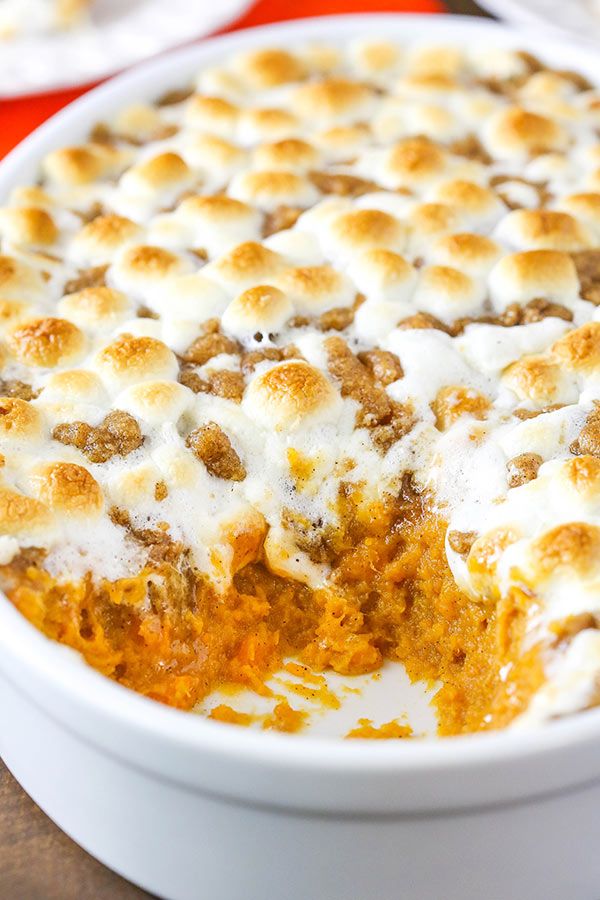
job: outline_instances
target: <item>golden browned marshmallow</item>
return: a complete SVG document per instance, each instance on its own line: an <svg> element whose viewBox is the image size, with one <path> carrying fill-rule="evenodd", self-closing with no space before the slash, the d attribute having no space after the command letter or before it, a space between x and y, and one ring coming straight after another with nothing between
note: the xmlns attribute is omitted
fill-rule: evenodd
<svg viewBox="0 0 600 900"><path fill-rule="evenodd" d="M149 104L137 103L126 107L118 112L112 123L112 129L120 135L137 140L145 141L158 133L163 123L158 110Z"/></svg>
<svg viewBox="0 0 600 900"><path fill-rule="evenodd" d="M47 317L32 319L16 327L7 337L7 347L22 364L38 367L52 368L74 362L85 351L85 338L81 331L71 322L64 318Z"/></svg>
<svg viewBox="0 0 600 900"><path fill-rule="evenodd" d="M163 248L150 245L135 245L122 253L111 269L111 277L114 285L125 292L132 292L148 290L155 288L168 278L183 274L191 270L191 262Z"/></svg>
<svg viewBox="0 0 600 900"><path fill-rule="evenodd" d="M51 215L45 209L37 207L8 207L0 210L0 236L9 243L16 246L31 247L48 247L55 243L59 235L58 229Z"/></svg>
<svg viewBox="0 0 600 900"><path fill-rule="evenodd" d="M89 184L102 178L115 174L121 170L128 161L128 155L108 145L100 144L87 144L87 145L68 147L59 149L48 154L42 162L42 169L47 178L51 181L61 185L74 186Z"/></svg>
<svg viewBox="0 0 600 900"><path fill-rule="evenodd" d="M363 149L368 142L370 134L369 127L363 123L353 125L343 126L335 126L316 133L313 139L315 144L329 159L338 160L351 159Z"/></svg>
<svg viewBox="0 0 600 900"><path fill-rule="evenodd" d="M236 105L221 97L206 96L195 94L187 103L185 113L185 120L190 126L224 138L230 138L234 135L239 115L239 109Z"/></svg>
<svg viewBox="0 0 600 900"><path fill-rule="evenodd" d="M10 205L15 206L28 206L41 207L50 210L56 205L56 200L38 185L21 185L14 188L10 194Z"/></svg>
<svg viewBox="0 0 600 900"><path fill-rule="evenodd" d="M490 531L476 539L469 552L467 559L467 566L472 586L481 596L494 598L498 595L497 574L497 567L503 553L509 546L517 541L520 536L515 528L500 527Z"/></svg>
<svg viewBox="0 0 600 900"><path fill-rule="evenodd" d="M460 213L458 209L445 203L422 203L414 207L411 211L408 220L410 227L410 245L413 252L418 253L426 252L432 240L443 236L457 230L461 223Z"/></svg>
<svg viewBox="0 0 600 900"><path fill-rule="evenodd" d="M311 71L323 74L327 74L340 67L343 63L342 53L338 47L320 42L312 42L304 47L299 54Z"/></svg>
<svg viewBox="0 0 600 900"><path fill-rule="evenodd" d="M221 194L188 197L176 209L176 217L193 229L195 242L205 248L211 257L238 243L258 238L261 233L263 217L259 211L240 201Z"/></svg>
<svg viewBox="0 0 600 900"><path fill-rule="evenodd" d="M251 287L232 300L223 313L222 320L223 330L239 339L250 338L256 334L267 335L279 332L293 313L293 304L289 297L280 290L274 287L266 285Z"/></svg>
<svg viewBox="0 0 600 900"><path fill-rule="evenodd" d="M340 398L330 383L320 371L302 360L291 360L276 365L253 379L246 391L243 404L249 416L265 427L280 430L294 430L304 425L317 424L328 418L337 414Z"/></svg>
<svg viewBox="0 0 600 900"><path fill-rule="evenodd" d="M431 314L446 321L465 316L478 310L483 302L485 296L483 287L462 271L450 267L440 266L428 266L421 271L420 276L413 298L413 303L417 309Z"/></svg>
<svg viewBox="0 0 600 900"><path fill-rule="evenodd" d="M241 140L246 144L250 144L287 138L297 135L301 127L298 118L292 113L284 109L267 107L246 108L240 115L239 132Z"/></svg>
<svg viewBox="0 0 600 900"><path fill-rule="evenodd" d="M414 47L408 55L407 66L409 73L419 75L433 75L453 77L459 74L465 64L464 54L459 48L450 46L423 45Z"/></svg>
<svg viewBox="0 0 600 900"><path fill-rule="evenodd" d="M559 72L551 71L541 71L533 73L520 88L520 93L522 97L532 100L545 100L549 98L567 98L574 93L575 89L573 81L563 76Z"/></svg>
<svg viewBox="0 0 600 900"><path fill-rule="evenodd" d="M159 425L167 421L176 423L193 401L193 394L189 389L174 381L154 380L135 384L125 389L115 400L115 407L131 414L136 418L153 426Z"/></svg>
<svg viewBox="0 0 600 900"><path fill-rule="evenodd" d="M30 304L11 299L0 299L0 333L4 334L13 330L15 326L31 318L31 312L32 308ZM4 356L0 350L0 360Z"/></svg>
<svg viewBox="0 0 600 900"><path fill-rule="evenodd" d="M51 518L48 508L41 502L16 491L5 485L0 485L0 534L14 536L23 535L29 537L50 524Z"/></svg>
<svg viewBox="0 0 600 900"><path fill-rule="evenodd" d="M598 373L600 369L600 322L589 322L563 335L552 347L552 353L565 368L586 374Z"/></svg>
<svg viewBox="0 0 600 900"><path fill-rule="evenodd" d="M222 137L209 134L196 135L192 140L187 142L185 148L187 157L191 165L201 169L206 176L220 183L226 182L231 176L245 165L247 157L246 151L230 141Z"/></svg>
<svg viewBox="0 0 600 900"><path fill-rule="evenodd" d="M354 42L351 48L353 61L359 72L373 76L388 72L397 66L401 58L400 48L394 43L381 39L362 39Z"/></svg>
<svg viewBox="0 0 600 900"><path fill-rule="evenodd" d="M355 291L350 280L330 266L303 266L286 269L279 275L276 282L291 298L298 313L305 315L316 315L329 309L351 305L355 298Z"/></svg>
<svg viewBox="0 0 600 900"><path fill-rule="evenodd" d="M405 249L407 238L407 229L405 224L390 214L376 209L357 209L337 216L331 223L329 232L323 240L331 254L343 261L351 259L356 253L373 248L383 248L399 252Z"/></svg>
<svg viewBox="0 0 600 900"><path fill-rule="evenodd" d="M500 257L502 252L500 246L489 238L482 235L465 232L461 232L441 237L433 245L430 251L431 261L436 264L456 268L474 277L478 277L487 274Z"/></svg>
<svg viewBox="0 0 600 900"><path fill-rule="evenodd" d="M41 418L39 412L31 403L18 398L0 397L0 435L3 440L16 441L28 441L41 437Z"/></svg>
<svg viewBox="0 0 600 900"><path fill-rule="evenodd" d="M561 465L561 473L569 485L584 499L597 500L600 496L600 458L587 454L566 459Z"/></svg>
<svg viewBox="0 0 600 900"><path fill-rule="evenodd" d="M253 204L266 211L272 211L282 205L287 206L305 208L314 204L319 198L319 192L313 183L303 176L294 172L283 170L242 171L232 179L228 189L230 196L247 203Z"/></svg>
<svg viewBox="0 0 600 900"><path fill-rule="evenodd" d="M402 256L387 249L375 248L361 254L350 264L349 273L359 291L369 299L400 301L406 301L410 299L416 285L417 273L413 266Z"/></svg>
<svg viewBox="0 0 600 900"><path fill-rule="evenodd" d="M472 225L477 224L492 226L506 210L504 205L493 191L470 181L456 179L442 182L433 192L432 199L440 203L452 206L459 210L461 217Z"/></svg>
<svg viewBox="0 0 600 900"><path fill-rule="evenodd" d="M399 142L390 150L384 165L384 172L390 187L420 188L440 177L446 167L446 154L437 144L425 137L414 137L405 139Z"/></svg>
<svg viewBox="0 0 600 900"><path fill-rule="evenodd" d="M87 469L82 466L69 462L56 461L58 462L43 463L35 468L30 478L33 490L38 500L54 512L62 513L69 517L96 517L103 511L104 501L101 487Z"/></svg>
<svg viewBox="0 0 600 900"><path fill-rule="evenodd" d="M564 150L568 142L568 136L562 126L552 119L516 106L504 108L490 117L484 130L484 141L487 149L493 156L502 159L524 158L541 153Z"/></svg>
<svg viewBox="0 0 600 900"><path fill-rule="evenodd" d="M490 275L489 285L492 304L497 311L503 311L511 302L524 304L536 298L547 299L569 307L576 301L579 293L579 282L573 261L567 253L553 250L532 250L505 256L497 263Z"/></svg>
<svg viewBox="0 0 600 900"><path fill-rule="evenodd" d="M578 251L592 246L593 241L588 229L572 216L564 212L544 209L519 209L511 212L502 219L497 230L498 238L517 249L539 249L562 250L566 252Z"/></svg>
<svg viewBox="0 0 600 900"><path fill-rule="evenodd" d="M503 374L502 380L505 386L512 390L520 400L531 400L537 404L544 405L561 402L572 402L577 399L577 392L572 382L563 371L560 364L548 356L538 355L532 355L523 357L508 367Z"/></svg>
<svg viewBox="0 0 600 900"><path fill-rule="evenodd" d="M120 185L124 190L134 192L142 191L144 193L171 189L183 186L191 180L192 174L190 169L180 155L172 151L166 151L130 167L121 178Z"/></svg>
<svg viewBox="0 0 600 900"><path fill-rule="evenodd" d="M319 80L311 81L298 87L291 96L291 108L297 115L315 125L349 124L367 118L372 106L373 92L367 85L342 78L325 78Z"/></svg>
<svg viewBox="0 0 600 900"><path fill-rule="evenodd" d="M59 303L57 308L61 315L70 320L83 329L88 328L109 328L124 320L132 311L132 303L125 294L110 288L102 286L88 288L66 296Z"/></svg>
<svg viewBox="0 0 600 900"><path fill-rule="evenodd" d="M590 192L586 193L578 193L569 195L561 199L557 205L558 209L568 213L579 220L592 230L596 236L600 236L600 192Z"/></svg>
<svg viewBox="0 0 600 900"><path fill-rule="evenodd" d="M284 262L281 256L256 242L248 241L234 247L204 269L204 274L220 283L225 287L237 292L259 284L268 284L279 274L284 267Z"/></svg>
<svg viewBox="0 0 600 900"><path fill-rule="evenodd" d="M87 224L75 235L71 248L74 258L83 265L98 265L112 262L119 250L131 244L140 242L143 232L140 226L125 217L110 213L97 217Z"/></svg>
<svg viewBox="0 0 600 900"><path fill-rule="evenodd" d="M177 373L177 360L171 350L160 340L145 336L135 336L125 332L98 353L96 359L96 367L101 377L109 387L117 388L140 382L160 379L175 380Z"/></svg>
<svg viewBox="0 0 600 900"><path fill-rule="evenodd" d="M53 373L46 382L41 397L42 401L55 399L82 402L100 405L106 401L106 393L98 375L90 370L82 369L70 369Z"/></svg>
<svg viewBox="0 0 600 900"><path fill-rule="evenodd" d="M239 75L244 84L253 89L265 89L301 80L306 74L305 66L300 59L288 51L278 48L266 48L237 55L233 61L234 69Z"/></svg>
<svg viewBox="0 0 600 900"><path fill-rule="evenodd" d="M40 272L18 259L8 255L0 255L0 298L19 300L24 299L35 299L43 293L44 285L44 280Z"/></svg>
<svg viewBox="0 0 600 900"><path fill-rule="evenodd" d="M264 170L275 169L287 169L300 172L316 167L320 160L320 155L313 145L304 140L297 138L289 138L284 140L262 144L254 152L254 162L257 168Z"/></svg>
<svg viewBox="0 0 600 900"><path fill-rule="evenodd" d="M542 580L563 575L572 578L574 574L585 577L598 572L600 565L600 527L586 522L570 522L561 524L537 537L530 546L530 559L536 578Z"/></svg>

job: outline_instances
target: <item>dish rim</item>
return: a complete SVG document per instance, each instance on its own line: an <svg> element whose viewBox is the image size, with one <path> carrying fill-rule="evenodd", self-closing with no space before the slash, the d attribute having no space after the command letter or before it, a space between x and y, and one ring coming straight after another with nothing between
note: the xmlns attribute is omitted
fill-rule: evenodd
<svg viewBox="0 0 600 900"><path fill-rule="evenodd" d="M385 773L439 771L549 755L577 744L600 742L600 708L580 713L528 732L505 731L406 741L344 741L337 737L281 734L229 726L159 704L119 685L85 664L77 653L44 636L15 609L5 595L0 592L0 670L10 679L4 664L12 655L33 669L45 682L119 724L134 728L142 735L163 739L186 750L204 750L287 769ZM229 52L266 44L272 40L286 44L320 36L330 42L369 33L422 38L467 42L479 34L503 46L537 48L546 58L556 52L600 81L600 63L588 49L566 39L559 41L526 29L468 16L462 17L441 14L355 13L336 16L323 16L262 25L211 38L192 47L175 50L117 76L74 101L35 130L0 162L0 204L14 183L28 183L46 151L65 144L64 131L68 132L67 141L81 139L92 124L127 102L148 99L191 75L195 70Z"/></svg>

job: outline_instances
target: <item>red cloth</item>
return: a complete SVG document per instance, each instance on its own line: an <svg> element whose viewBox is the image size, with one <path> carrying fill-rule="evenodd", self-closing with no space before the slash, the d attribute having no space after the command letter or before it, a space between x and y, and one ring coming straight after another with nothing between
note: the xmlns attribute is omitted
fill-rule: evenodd
<svg viewBox="0 0 600 900"><path fill-rule="evenodd" d="M226 32L271 22L303 17L358 12L417 12L428 13L443 12L444 8L440 0L377 0L372 4L367 0L303 0L300 9L288 0L259 0L232 24L222 30ZM64 106L94 86L90 84L84 87L42 95L11 100L0 100L0 158L42 122Z"/></svg>

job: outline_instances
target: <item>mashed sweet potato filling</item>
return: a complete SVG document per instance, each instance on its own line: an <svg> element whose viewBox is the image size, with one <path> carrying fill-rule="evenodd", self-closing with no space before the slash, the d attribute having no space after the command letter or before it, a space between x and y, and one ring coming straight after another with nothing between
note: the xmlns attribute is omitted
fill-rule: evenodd
<svg viewBox="0 0 600 900"><path fill-rule="evenodd" d="M219 593L191 564L189 551L160 534L144 538L150 546L148 567L137 576L116 581L59 583L43 569L43 551L25 551L0 572L3 586L14 605L46 635L79 651L91 666L124 685L158 701L189 711L217 686L240 685L266 693L265 679L282 666L284 657L295 656L316 672L331 669L348 676L377 670L385 658L403 663L411 679L443 682L435 698L441 735L503 727L520 712L543 680L542 654L537 646L522 653L525 599L514 593L506 600L467 597L457 588L445 556L445 522L429 510L427 502L408 491L365 514L342 492L343 528L326 538L318 551L331 565L332 575L328 589L316 590L269 572L259 547L253 560L240 568L228 590Z"/></svg>

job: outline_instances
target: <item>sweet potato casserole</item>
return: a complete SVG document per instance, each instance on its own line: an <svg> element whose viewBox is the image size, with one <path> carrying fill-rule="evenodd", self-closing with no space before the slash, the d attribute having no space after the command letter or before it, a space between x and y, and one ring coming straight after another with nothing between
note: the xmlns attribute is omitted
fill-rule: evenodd
<svg viewBox="0 0 600 900"><path fill-rule="evenodd" d="M218 687L244 686L265 693L265 680L291 658L311 672L367 673L391 659L403 664L412 679L443 684L435 698L441 734L535 725L600 702L600 93L579 74L553 69L528 54L491 47L464 49L361 39L342 47L322 44L244 52L200 73L195 83L97 124L86 142L47 154L36 186L17 187L0 213L1 442L0 583L12 603L45 634L78 650L92 667L132 689L181 709L192 709ZM273 727L296 730L295 710L279 705ZM243 721L224 706L220 718Z"/></svg>

